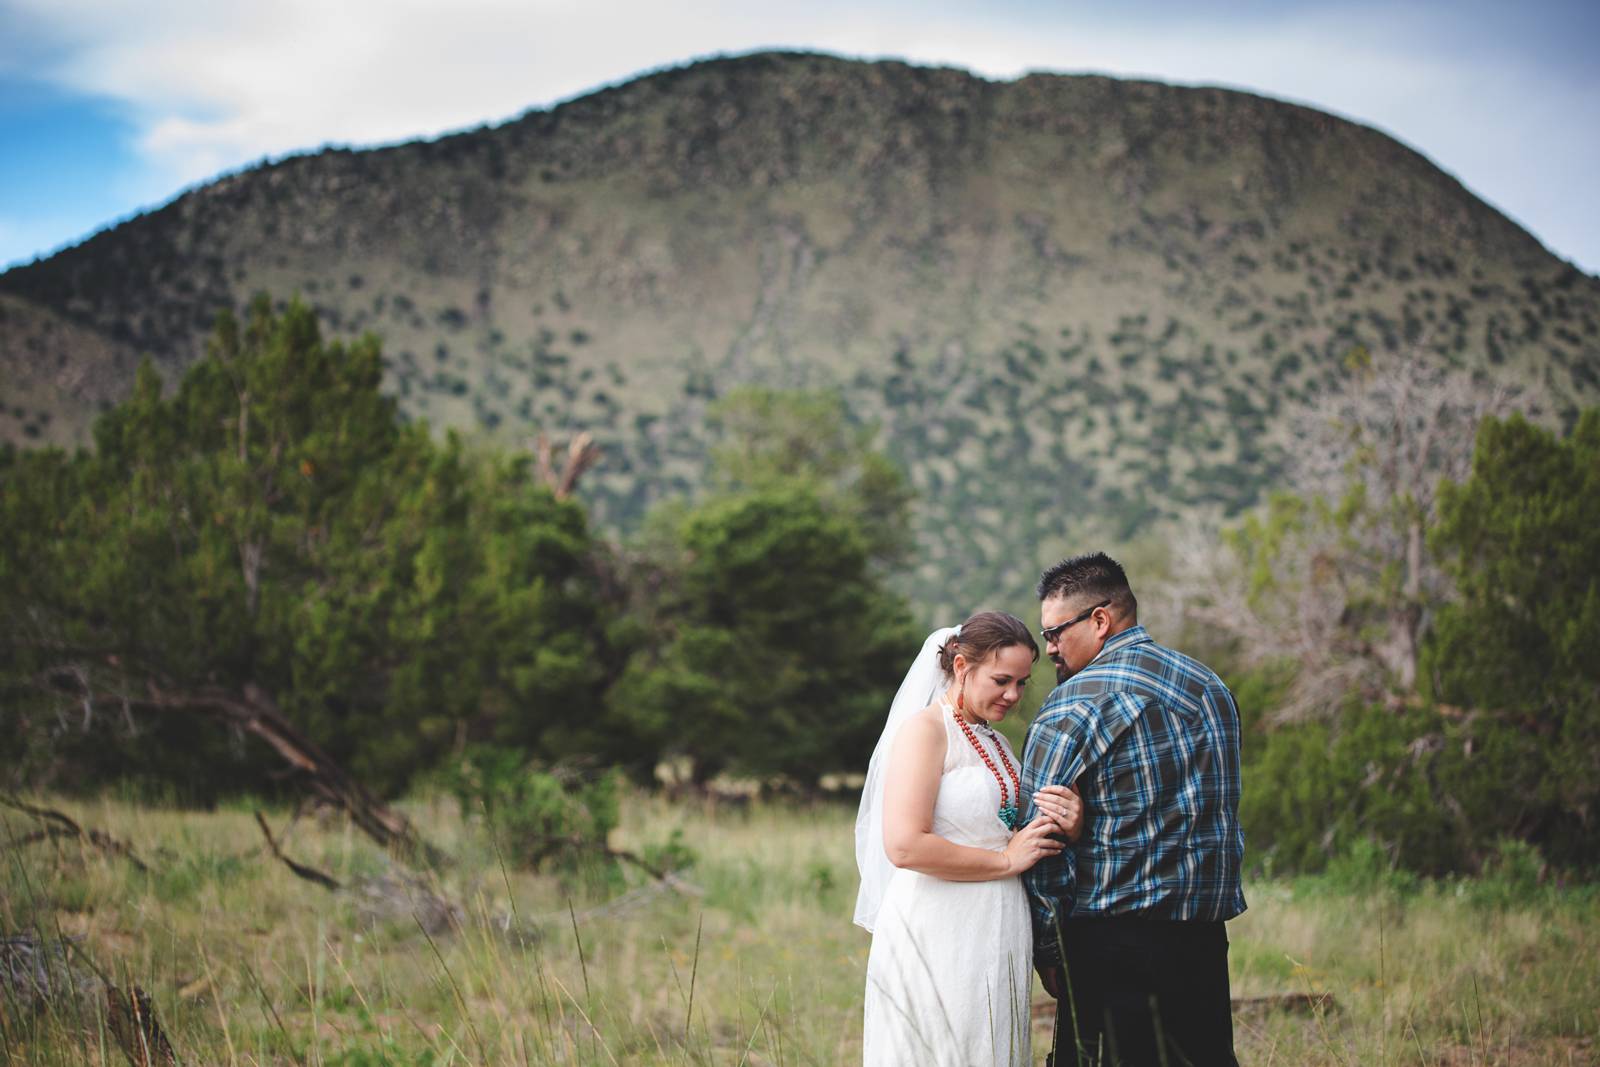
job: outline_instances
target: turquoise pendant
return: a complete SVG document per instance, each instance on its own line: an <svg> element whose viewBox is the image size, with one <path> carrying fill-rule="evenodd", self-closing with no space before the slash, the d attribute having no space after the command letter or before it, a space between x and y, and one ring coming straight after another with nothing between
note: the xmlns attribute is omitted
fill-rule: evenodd
<svg viewBox="0 0 1600 1067"><path fill-rule="evenodd" d="M999 819L1007 828L1014 831L1018 828L1019 820L1019 813L1016 805L1006 805L999 808Z"/></svg>

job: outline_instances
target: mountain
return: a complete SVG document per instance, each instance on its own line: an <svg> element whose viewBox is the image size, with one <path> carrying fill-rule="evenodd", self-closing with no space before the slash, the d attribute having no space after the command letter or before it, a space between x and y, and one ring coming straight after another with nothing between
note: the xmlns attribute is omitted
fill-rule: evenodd
<svg viewBox="0 0 1600 1067"><path fill-rule="evenodd" d="M227 176L47 259L0 274L0 438L21 442L82 442L94 412L124 395L144 354L171 380L198 355L217 308L241 306L259 289L313 303L330 333L382 335L390 386L409 414L514 443L588 428L607 451L582 487L599 522L626 529L652 500L694 488L703 472L706 402L739 384L841 389L855 417L876 421L919 492L919 556L909 589L941 612L1019 599L1039 565L1088 528L1121 536L1249 507L1282 468L1287 416L1333 387L1352 348L1408 354L1423 346L1508 379L1540 383L1567 409L1600 397L1600 280L1577 271L1417 153L1379 132L1320 112L1236 91L1043 73L997 83L957 70L769 52L666 70L489 128L383 149L310 153Z"/></svg>

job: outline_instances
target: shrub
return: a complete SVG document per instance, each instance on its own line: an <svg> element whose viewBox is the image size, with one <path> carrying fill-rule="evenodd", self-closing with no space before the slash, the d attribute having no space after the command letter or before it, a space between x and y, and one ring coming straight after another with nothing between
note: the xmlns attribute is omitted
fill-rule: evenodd
<svg viewBox="0 0 1600 1067"><path fill-rule="evenodd" d="M465 815L480 814L497 847L511 864L536 869L578 867L586 859L606 854L608 834L618 825L618 776L611 771L588 777L568 767L546 768L528 760L526 753L511 747L471 746L458 761L442 769L440 783L457 798Z"/></svg>
<svg viewBox="0 0 1600 1067"><path fill-rule="evenodd" d="M1436 790L1453 768L1452 739L1436 711L1395 712L1380 706L1357 706L1335 722L1310 722L1282 727L1246 742L1241 817L1252 862L1283 870L1320 871L1363 839L1377 843L1394 866L1432 875L1472 867L1487 841L1476 825L1440 805Z"/></svg>
<svg viewBox="0 0 1600 1067"><path fill-rule="evenodd" d="M1477 905L1494 908L1504 908L1532 903L1543 893L1545 886L1546 863L1537 845L1507 837L1497 840L1493 853L1486 859L1481 876L1466 883L1468 896Z"/></svg>

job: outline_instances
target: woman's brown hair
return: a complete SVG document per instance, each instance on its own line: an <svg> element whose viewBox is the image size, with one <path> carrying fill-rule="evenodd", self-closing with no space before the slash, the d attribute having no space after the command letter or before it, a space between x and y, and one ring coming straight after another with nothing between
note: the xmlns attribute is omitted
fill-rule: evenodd
<svg viewBox="0 0 1600 1067"><path fill-rule="evenodd" d="M954 675L954 659L959 653L971 666L981 663L996 651L1013 646L1028 647L1035 663L1039 655L1039 648L1033 635L1022 621L1009 613L994 611L982 611L974 614L960 625L958 634L949 639L939 651L939 665L948 678Z"/></svg>

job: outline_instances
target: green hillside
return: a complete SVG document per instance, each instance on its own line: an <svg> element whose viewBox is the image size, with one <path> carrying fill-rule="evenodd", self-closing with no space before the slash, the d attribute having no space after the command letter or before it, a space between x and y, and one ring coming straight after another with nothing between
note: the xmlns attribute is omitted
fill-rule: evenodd
<svg viewBox="0 0 1600 1067"><path fill-rule="evenodd" d="M302 295L333 334L381 334L388 384L409 414L514 442L590 429L606 452L581 489L598 521L625 530L654 499L696 488L704 466L706 403L739 384L841 389L855 417L878 422L919 493L919 551L910 589L931 612L1013 599L1078 530L1122 536L1171 520L1232 513L1253 503L1284 462L1287 418L1333 386L1348 351L1430 348L1510 380L1538 383L1566 408L1600 396L1600 281L1571 267L1418 154L1379 132L1312 110L1243 93L1087 76L1036 75L993 83L960 71L797 54L759 54L667 70L490 128L390 148L305 155L226 177L46 260L0 275L0 438L22 443L83 441L95 411L126 393L140 355L149 354L169 379L196 357L218 306L240 307L255 290Z"/></svg>

